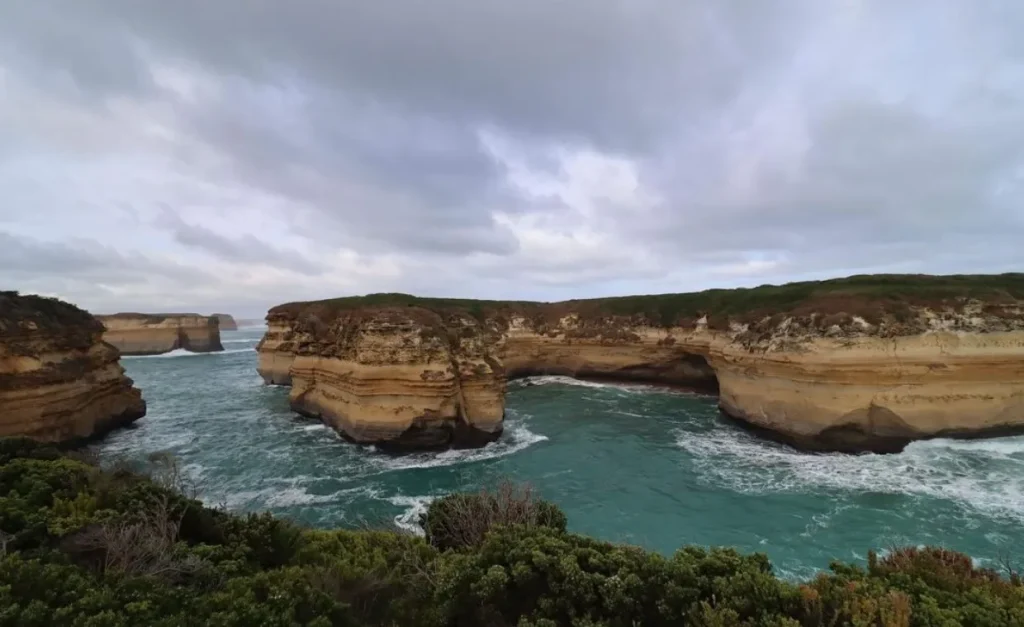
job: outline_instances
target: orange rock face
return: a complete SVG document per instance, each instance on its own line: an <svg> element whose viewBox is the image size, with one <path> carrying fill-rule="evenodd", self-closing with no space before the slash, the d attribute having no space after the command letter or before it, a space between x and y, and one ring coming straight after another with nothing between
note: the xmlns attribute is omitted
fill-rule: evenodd
<svg viewBox="0 0 1024 627"><path fill-rule="evenodd" d="M1024 308L1007 305L994 312L977 302L959 306L956 311L935 312L924 307L901 313L901 321L868 322L852 315L830 324L817 314L767 316L756 322L733 322L710 329L707 315L688 324L660 326L638 316L582 316L572 311L573 304L533 305L525 310L478 310L475 315L445 307L364 307L333 314L317 303L271 309L267 332L259 347L259 371L268 383L291 385L291 406L302 414L320 417L354 441L412 447L476 445L500 434L506 380L540 373L679 385L719 394L721 411L748 425L807 450L896 452L912 440L941 436L974 437L1024 430Z"/></svg>
<svg viewBox="0 0 1024 627"><path fill-rule="evenodd" d="M103 340L113 345L126 355L149 355L166 353L178 349L184 349L193 352L214 352L223 350L219 329L219 321L216 317L193 314L146 314L121 313L117 314L96 316L106 329Z"/></svg>
<svg viewBox="0 0 1024 627"><path fill-rule="evenodd" d="M8 292L0 294L0 436L23 435L46 441L62 442L90 437L129 423L145 415L146 406L139 391L120 365L118 350L102 340L103 326L88 313L61 301L33 296L21 296Z"/></svg>

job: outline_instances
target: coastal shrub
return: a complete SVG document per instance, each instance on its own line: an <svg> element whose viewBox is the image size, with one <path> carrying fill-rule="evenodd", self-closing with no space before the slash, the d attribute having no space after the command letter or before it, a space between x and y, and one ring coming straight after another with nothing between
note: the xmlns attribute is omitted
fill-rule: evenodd
<svg viewBox="0 0 1024 627"><path fill-rule="evenodd" d="M385 530L314 530L265 514L238 515L209 508L163 484L120 468L103 469L54 453L53 448L22 440L0 441L0 627L64 625L102 626L271 625L422 627L572 627L697 626L828 627L844 625L892 627L1024 625L1024 589L1019 578L977 566L968 556L939 547L894 548L881 557L872 552L865 567L836 562L811 580L798 583L777 578L766 556L721 548L685 547L668 557L636 547L605 542L567 532L565 516L556 506L536 498L529 489L505 484L492 491L437 499L422 520L427 538Z"/></svg>
<svg viewBox="0 0 1024 627"><path fill-rule="evenodd" d="M430 544L441 550L470 548L479 545L490 530L498 526L516 525L548 527L564 533L567 523L566 515L552 503L537 498L529 486L518 486L507 481L502 483L492 492L484 490L474 494L457 493L445 496L432 502L419 521Z"/></svg>

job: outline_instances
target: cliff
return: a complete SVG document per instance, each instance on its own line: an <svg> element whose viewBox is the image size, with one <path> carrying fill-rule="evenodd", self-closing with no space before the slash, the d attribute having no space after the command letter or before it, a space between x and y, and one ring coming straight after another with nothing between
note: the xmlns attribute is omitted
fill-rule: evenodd
<svg viewBox="0 0 1024 627"><path fill-rule="evenodd" d="M229 314L215 313L210 316L218 320L219 326L219 330L224 331L233 331L238 330L238 324L233 317Z"/></svg>
<svg viewBox="0 0 1024 627"><path fill-rule="evenodd" d="M500 434L506 379L540 373L681 385L718 393L723 413L769 435L808 450L896 452L913 440L940 436L977 437L1024 430L1024 274L946 277L883 275L697 293L540 303L425 299L392 293L281 306L269 310L267 332L259 346L259 371L267 382L292 385L291 402L295 411L324 419L352 440L410 447L476 445Z"/></svg>
<svg viewBox="0 0 1024 627"><path fill-rule="evenodd" d="M23 435L46 441L68 441L97 435L145 416L147 406L121 366L117 349L102 341L103 327L93 316L75 306L53 299L0 291L0 436Z"/></svg>
<svg viewBox="0 0 1024 627"><path fill-rule="evenodd" d="M197 314L157 314L120 313L111 315L96 316L106 329L103 339L113 345L126 355L148 355L165 353L177 349L183 349L193 352L209 352L222 351L218 319Z"/></svg>

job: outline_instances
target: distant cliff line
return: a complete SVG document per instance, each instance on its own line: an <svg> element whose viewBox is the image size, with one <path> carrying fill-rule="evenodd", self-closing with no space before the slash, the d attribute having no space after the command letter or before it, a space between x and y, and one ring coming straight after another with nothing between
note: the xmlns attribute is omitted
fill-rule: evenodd
<svg viewBox="0 0 1024 627"><path fill-rule="evenodd" d="M217 317L190 313L168 313L152 314L130 313L118 313L109 315L101 315L96 317L105 327L104 340L115 346L125 355L150 355L166 353L178 349L188 350L192 352L214 352L224 350L221 343L219 321Z"/></svg>

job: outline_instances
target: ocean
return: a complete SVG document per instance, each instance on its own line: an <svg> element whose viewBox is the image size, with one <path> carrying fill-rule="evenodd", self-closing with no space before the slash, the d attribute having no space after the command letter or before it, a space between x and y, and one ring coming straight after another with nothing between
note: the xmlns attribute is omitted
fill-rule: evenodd
<svg viewBox="0 0 1024 627"><path fill-rule="evenodd" d="M131 428L118 431L92 445L104 461L140 462L156 451L171 452L196 484L204 502L237 511L268 511L318 527L362 527L392 523L415 530L415 520L433 498L454 491L474 491L506 479L526 483L566 512L571 530L611 541L639 545L668 555L682 545L727 545L742 551L767 553L780 576L802 579L828 567L830 561L864 562L868 550L905 545L941 545L968 553L981 563L994 565L1004 555L1024 560L1024 437L969 441L937 440L914 443L899 455L814 455L801 453L744 431L718 415L715 397L655 387L585 382L561 377L538 377L510 384L506 429L501 439L481 449L392 456L342 441L331 429L289 411L286 387L265 386L256 371L256 348L263 327L221 333L225 352L199 355L180 351L158 356L123 358L123 364L148 402L148 415Z"/></svg>

